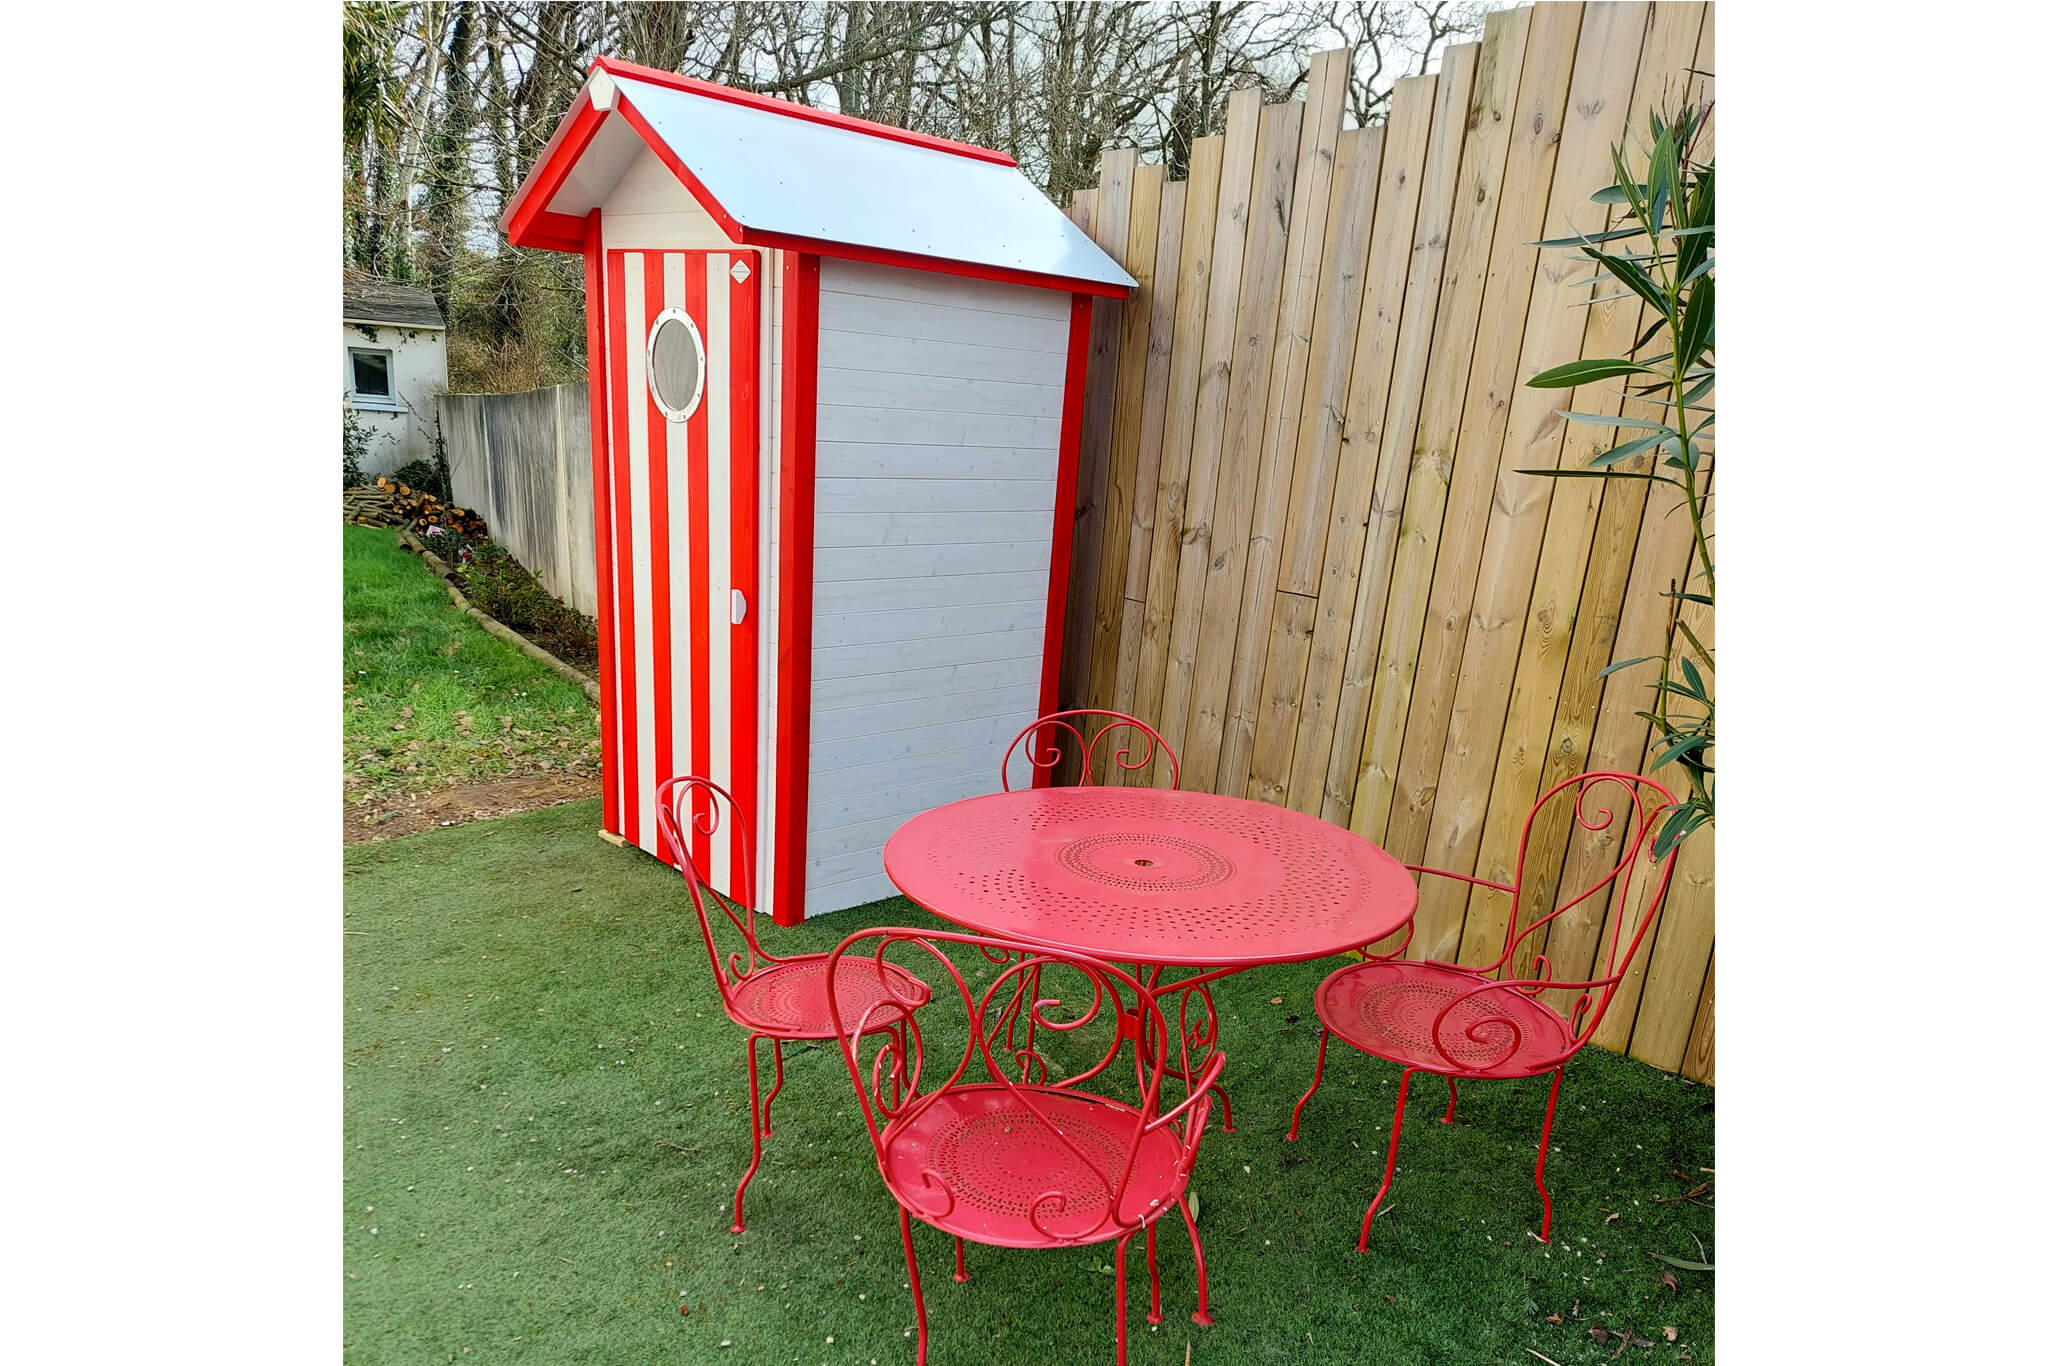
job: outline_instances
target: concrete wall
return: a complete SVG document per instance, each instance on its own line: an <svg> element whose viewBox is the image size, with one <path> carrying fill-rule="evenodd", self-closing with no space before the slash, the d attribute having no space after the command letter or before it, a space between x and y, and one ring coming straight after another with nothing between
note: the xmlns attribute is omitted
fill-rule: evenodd
<svg viewBox="0 0 2048 1366"><path fill-rule="evenodd" d="M445 332L439 330L343 323L342 381L347 403L371 437L369 451L361 463L365 475L387 474L416 459L431 459L436 398L447 386ZM356 396L353 391L353 371L349 351L354 348L390 351L393 399Z"/></svg>

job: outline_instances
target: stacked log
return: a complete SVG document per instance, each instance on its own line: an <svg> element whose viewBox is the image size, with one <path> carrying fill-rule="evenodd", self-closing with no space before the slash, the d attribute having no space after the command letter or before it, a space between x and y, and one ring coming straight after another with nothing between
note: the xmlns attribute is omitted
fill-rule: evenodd
<svg viewBox="0 0 2048 1366"><path fill-rule="evenodd" d="M344 489L344 520L354 525L397 527L415 525L420 528L439 526L472 540L485 539L488 533L484 520L473 511L444 502L435 496L384 476L378 476L374 484Z"/></svg>

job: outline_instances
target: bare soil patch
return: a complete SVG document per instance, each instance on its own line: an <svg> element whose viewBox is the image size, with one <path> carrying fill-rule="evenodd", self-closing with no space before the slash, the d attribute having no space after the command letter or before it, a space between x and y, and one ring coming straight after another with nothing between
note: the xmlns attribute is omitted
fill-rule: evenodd
<svg viewBox="0 0 2048 1366"><path fill-rule="evenodd" d="M344 845L354 845L442 827L486 820L601 795L601 781L596 775L561 773L517 775L459 784L432 791L413 793L384 793L363 800L361 784L344 784L343 823Z"/></svg>

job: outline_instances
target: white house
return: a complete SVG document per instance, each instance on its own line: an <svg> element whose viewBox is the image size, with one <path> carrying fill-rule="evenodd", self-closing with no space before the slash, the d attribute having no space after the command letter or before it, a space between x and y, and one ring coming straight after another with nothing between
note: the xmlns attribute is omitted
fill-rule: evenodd
<svg viewBox="0 0 2048 1366"><path fill-rule="evenodd" d="M446 325L439 308L427 289L345 272L343 284L343 374L345 401L371 435L370 450L360 464L366 476L391 472L416 459L432 459L436 395L447 388Z"/></svg>

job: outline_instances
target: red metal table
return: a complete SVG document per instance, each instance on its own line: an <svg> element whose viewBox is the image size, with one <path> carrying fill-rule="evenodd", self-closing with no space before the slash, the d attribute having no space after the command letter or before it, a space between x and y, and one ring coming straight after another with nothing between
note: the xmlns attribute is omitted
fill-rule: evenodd
<svg viewBox="0 0 2048 1366"><path fill-rule="evenodd" d="M1399 929L1414 913L1417 886L1396 858L1348 830L1283 807L1204 793L1157 789L1077 787L1020 790L974 798L929 810L899 827L884 849L885 870L904 895L935 914L975 932L1142 965L1154 993L1182 993L1183 1027L1188 1000L1199 998L1209 1018L1195 1027L1213 1044L1216 1018L1205 984L1248 967L1318 958L1371 943ZM1166 967L1196 969L1180 981L1159 983Z"/></svg>

